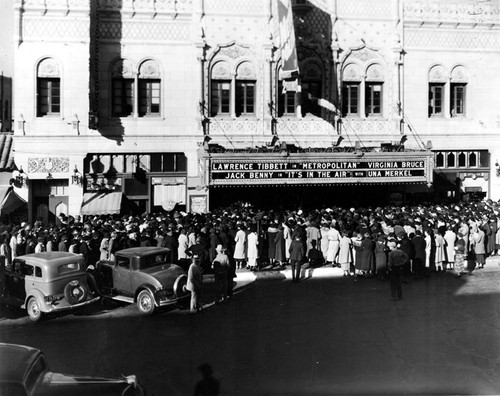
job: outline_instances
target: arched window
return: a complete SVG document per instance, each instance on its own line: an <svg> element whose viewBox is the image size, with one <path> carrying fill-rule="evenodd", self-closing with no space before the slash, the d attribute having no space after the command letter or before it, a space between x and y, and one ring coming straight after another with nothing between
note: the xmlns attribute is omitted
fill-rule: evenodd
<svg viewBox="0 0 500 396"><path fill-rule="evenodd" d="M455 167L455 154L453 153L449 153L447 156L447 162L446 166L449 167Z"/></svg>
<svg viewBox="0 0 500 396"><path fill-rule="evenodd" d="M477 167L477 156L475 152L473 152L469 154L469 166L472 167Z"/></svg>
<svg viewBox="0 0 500 396"><path fill-rule="evenodd" d="M383 71L380 65L376 64L370 66L367 70L365 82L365 111L366 117L375 116L380 116L382 113L382 105L384 76Z"/></svg>
<svg viewBox="0 0 500 396"><path fill-rule="evenodd" d="M60 114L61 110L61 98L60 94L61 90L60 86L61 84L60 72L58 64L53 58L46 58L39 63L37 69L37 116L41 117L49 115Z"/></svg>
<svg viewBox="0 0 500 396"><path fill-rule="evenodd" d="M461 66L458 66L453 69L451 73L450 88L450 113L451 117L459 117L465 115L466 92L466 88L468 80L467 75L465 68Z"/></svg>
<svg viewBox="0 0 500 396"><path fill-rule="evenodd" d="M342 75L342 111L344 115L350 115L359 116L360 89L362 78L360 70L357 64L348 64L344 69Z"/></svg>
<svg viewBox="0 0 500 396"><path fill-rule="evenodd" d="M466 156L464 152L460 152L458 156L458 167L466 167Z"/></svg>
<svg viewBox="0 0 500 396"><path fill-rule="evenodd" d="M444 167L444 154L440 152L436 155L436 166L437 168L441 168Z"/></svg>
<svg viewBox="0 0 500 396"><path fill-rule="evenodd" d="M119 117L126 117L132 115L134 112L134 91L135 77L132 64L128 60L120 59L113 64L111 74L112 72L112 116Z"/></svg>
<svg viewBox="0 0 500 396"><path fill-rule="evenodd" d="M446 76L443 66L437 65L430 69L429 73L428 108L428 117L439 116L444 116L444 106L445 94L444 96L446 81Z"/></svg>
<svg viewBox="0 0 500 396"><path fill-rule="evenodd" d="M237 117L244 115L251 115L255 114L255 104L256 82L256 74L253 65L249 62L242 62L238 67L236 71L236 89L235 112Z"/></svg>
<svg viewBox="0 0 500 396"><path fill-rule="evenodd" d="M139 97L138 98L138 112L140 117L160 114L161 80L160 77L160 72L158 64L152 60L147 60L141 64L139 68L138 83L139 90L138 93Z"/></svg>
<svg viewBox="0 0 500 396"><path fill-rule="evenodd" d="M210 115L213 117L217 115L224 114L230 115L231 111L231 75L230 68L227 62L221 61L214 64L211 71L210 111Z"/></svg>

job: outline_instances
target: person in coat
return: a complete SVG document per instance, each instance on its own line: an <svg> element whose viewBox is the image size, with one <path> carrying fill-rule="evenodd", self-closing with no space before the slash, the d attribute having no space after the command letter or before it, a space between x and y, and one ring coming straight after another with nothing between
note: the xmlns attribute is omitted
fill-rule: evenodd
<svg viewBox="0 0 500 396"><path fill-rule="evenodd" d="M327 260L327 264L331 264L335 267L339 249L339 245L341 236L339 232L336 227L336 221L331 221L330 228L327 236L328 240Z"/></svg>
<svg viewBox="0 0 500 396"><path fill-rule="evenodd" d="M259 257L259 253L258 249L259 241L256 225L252 225L249 233L247 237L247 250L248 268L253 271L258 270L258 265L257 260Z"/></svg>
<svg viewBox="0 0 500 396"><path fill-rule="evenodd" d="M294 240L293 240L289 250L290 252L290 260L292 268L292 281L298 283L300 279L300 275L301 265L304 258L305 251L303 242L300 237L300 235L295 235Z"/></svg>
<svg viewBox="0 0 500 396"><path fill-rule="evenodd" d="M446 242L447 265L447 269L452 270L454 269L455 254L456 234L451 228L449 228L445 231L444 238Z"/></svg>
<svg viewBox="0 0 500 396"><path fill-rule="evenodd" d="M371 272L375 269L374 250L375 244L369 233L370 232L365 232L362 238L360 247L360 251L359 262L356 263L356 269L362 272L364 276L369 276Z"/></svg>
<svg viewBox="0 0 500 396"><path fill-rule="evenodd" d="M415 235L411 240L413 246L414 252L414 257L413 261L412 270L416 279L422 279L424 276L424 271L426 263L426 246L427 242L423 236L421 230L416 230Z"/></svg>
<svg viewBox="0 0 500 396"><path fill-rule="evenodd" d="M436 271L440 272L444 271L444 266L447 260L446 255L446 242L443 236L443 230L435 230L435 265Z"/></svg>
<svg viewBox="0 0 500 396"><path fill-rule="evenodd" d="M201 267L201 261L197 258L193 258L190 266L188 270L188 274L186 288L188 290L191 292L190 307L190 312L193 313L199 312L202 309L201 304L201 296L203 281L203 271Z"/></svg>
<svg viewBox="0 0 500 396"><path fill-rule="evenodd" d="M235 240L235 244L233 256L236 264L236 269L240 269L243 268L246 258L245 250L246 246L246 234L241 223L237 223L237 231L234 240Z"/></svg>
<svg viewBox="0 0 500 396"><path fill-rule="evenodd" d="M388 260L388 270L391 289L391 300L395 301L402 299L402 279L403 269L409 260L409 257L402 250L398 249L396 241L389 241L388 244L389 249Z"/></svg>
<svg viewBox="0 0 500 396"><path fill-rule="evenodd" d="M387 243L385 235L380 235L377 239L375 245L374 251L375 255L375 267L377 279L381 280L385 280L387 277L387 258L388 250Z"/></svg>
<svg viewBox="0 0 500 396"><path fill-rule="evenodd" d="M220 303L228 301L229 289L229 274L232 272L230 262L225 250L221 244L216 246L216 250L217 254L212 263L212 270L213 268L217 295L217 299L216 303ZM231 287L232 285L232 275L231 277Z"/></svg>
<svg viewBox="0 0 500 396"><path fill-rule="evenodd" d="M320 247L319 247L323 255L325 263L327 260L327 255L329 243L328 238L329 227L327 222L323 222L321 223L320 232L321 239L320 242Z"/></svg>
<svg viewBox="0 0 500 396"><path fill-rule="evenodd" d="M475 256L475 260L476 268L480 269L484 268L485 260L485 234L482 227L478 227L476 232L473 235L473 243Z"/></svg>
<svg viewBox="0 0 500 396"><path fill-rule="evenodd" d="M351 265L353 261L352 252L352 242L351 238L349 238L347 230L343 230L341 234L341 238L339 243L338 262L344 272L343 276L347 277L351 275Z"/></svg>
<svg viewBox="0 0 500 396"><path fill-rule="evenodd" d="M278 231L275 237L275 260L276 264L280 267L284 267L284 264L286 260L285 252L285 248L284 229L283 225L280 223L278 226Z"/></svg>
<svg viewBox="0 0 500 396"><path fill-rule="evenodd" d="M268 249L267 250L267 254L269 261L269 265L274 266L276 262L276 237L278 233L278 226L277 222L271 222L268 228L267 229L267 233L266 237Z"/></svg>

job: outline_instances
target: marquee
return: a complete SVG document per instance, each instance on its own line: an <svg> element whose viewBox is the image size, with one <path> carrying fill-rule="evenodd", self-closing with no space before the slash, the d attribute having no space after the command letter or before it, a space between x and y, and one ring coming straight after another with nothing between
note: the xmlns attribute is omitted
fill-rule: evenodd
<svg viewBox="0 0 500 396"><path fill-rule="evenodd" d="M403 183L432 183L433 169L433 152L393 152L391 153L366 153L359 157L353 154L313 156L309 155L291 155L284 158L278 154L274 157L272 154L265 157L261 156L241 155L237 158L233 155L212 155L209 160L210 166L210 186L250 185L316 184Z"/></svg>

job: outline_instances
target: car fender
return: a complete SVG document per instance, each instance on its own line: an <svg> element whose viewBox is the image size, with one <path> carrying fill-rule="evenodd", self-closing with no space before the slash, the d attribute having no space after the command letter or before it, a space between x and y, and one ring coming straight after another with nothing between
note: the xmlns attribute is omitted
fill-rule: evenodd
<svg viewBox="0 0 500 396"><path fill-rule="evenodd" d="M35 297L37 300L39 304L41 311L45 312L49 312L50 310L49 306L50 305L45 302L45 296L43 292L38 289L31 289L29 295L27 295L24 304L23 309L26 309L27 303L30 298Z"/></svg>
<svg viewBox="0 0 500 396"><path fill-rule="evenodd" d="M149 290L152 294L155 302L155 304L158 308L159 304L159 302L156 296L156 294L157 288L154 286L150 284L142 284L136 289L134 297L134 302L137 302L137 298L139 293L143 290L145 289Z"/></svg>

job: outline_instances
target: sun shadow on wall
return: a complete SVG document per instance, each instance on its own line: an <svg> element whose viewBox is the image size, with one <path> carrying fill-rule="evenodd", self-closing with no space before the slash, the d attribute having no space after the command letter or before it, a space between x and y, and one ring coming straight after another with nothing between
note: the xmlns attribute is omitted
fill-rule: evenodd
<svg viewBox="0 0 500 396"><path fill-rule="evenodd" d="M121 44L122 40L122 17L123 1L101 2L90 0L90 45L89 68L90 72L89 81L89 125L90 129L96 130L107 139L116 141L117 145L121 145L124 139L124 127L120 118L132 115L133 107L134 80L130 77L134 72L122 58Z"/></svg>

